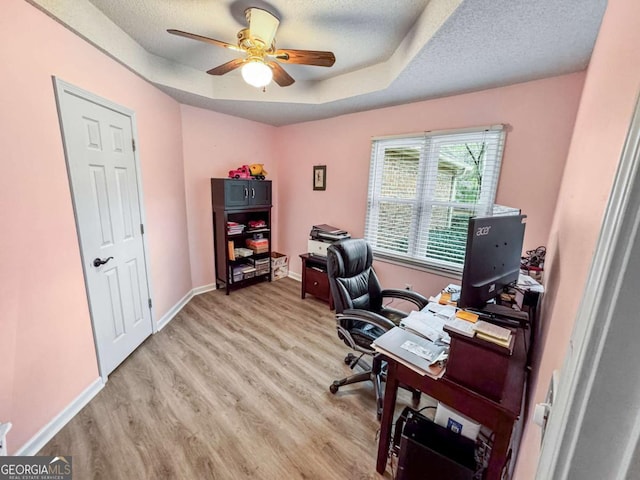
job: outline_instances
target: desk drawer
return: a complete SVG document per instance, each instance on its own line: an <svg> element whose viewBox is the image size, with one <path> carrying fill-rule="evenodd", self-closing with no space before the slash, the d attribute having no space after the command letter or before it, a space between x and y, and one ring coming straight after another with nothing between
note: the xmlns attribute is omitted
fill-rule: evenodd
<svg viewBox="0 0 640 480"><path fill-rule="evenodd" d="M311 267L307 267L305 273L306 278L305 281L305 288L306 292L326 301L329 301L329 283L327 273L323 271L319 271Z"/></svg>

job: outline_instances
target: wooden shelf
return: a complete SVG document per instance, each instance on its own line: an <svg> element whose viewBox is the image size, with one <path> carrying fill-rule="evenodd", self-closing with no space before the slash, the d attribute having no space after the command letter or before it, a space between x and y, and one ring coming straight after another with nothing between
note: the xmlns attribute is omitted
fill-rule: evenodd
<svg viewBox="0 0 640 480"><path fill-rule="evenodd" d="M269 270L254 276L233 281L233 268L244 263L251 259L270 257L271 249L271 181L265 180L240 180L219 178L211 180L215 273L216 288L225 288L228 295L231 290L246 286L267 279L271 282L271 269L269 261ZM269 241L268 251L253 254L249 256L230 258L229 253L234 248L248 248L244 241L258 234ZM246 226L251 221L260 221L267 226L254 229L246 228L243 232L230 234L227 228L228 222L235 222Z"/></svg>

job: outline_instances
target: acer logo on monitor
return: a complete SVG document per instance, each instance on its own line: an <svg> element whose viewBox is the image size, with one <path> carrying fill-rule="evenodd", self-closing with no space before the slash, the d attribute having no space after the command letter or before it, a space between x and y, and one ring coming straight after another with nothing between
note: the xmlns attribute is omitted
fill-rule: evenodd
<svg viewBox="0 0 640 480"><path fill-rule="evenodd" d="M491 227L492 226L482 226L477 229L476 234L478 236L484 236L489 234Z"/></svg>

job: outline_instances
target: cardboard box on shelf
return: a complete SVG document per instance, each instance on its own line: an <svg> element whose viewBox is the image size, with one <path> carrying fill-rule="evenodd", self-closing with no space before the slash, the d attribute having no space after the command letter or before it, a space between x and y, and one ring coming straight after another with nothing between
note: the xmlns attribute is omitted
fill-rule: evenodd
<svg viewBox="0 0 640 480"><path fill-rule="evenodd" d="M272 269L283 266L288 265L288 256L281 253L275 252L271 252L271 261Z"/></svg>
<svg viewBox="0 0 640 480"><path fill-rule="evenodd" d="M281 253L275 252L271 252L271 277L272 281L287 277L288 275L288 256Z"/></svg>
<svg viewBox="0 0 640 480"><path fill-rule="evenodd" d="M284 278L288 276L288 265L283 265L272 269L271 276L271 280L276 280Z"/></svg>

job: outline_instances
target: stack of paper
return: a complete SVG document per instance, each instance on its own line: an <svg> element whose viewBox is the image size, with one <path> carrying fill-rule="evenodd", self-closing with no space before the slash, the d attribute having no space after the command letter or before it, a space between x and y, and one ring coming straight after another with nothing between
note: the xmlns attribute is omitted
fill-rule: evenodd
<svg viewBox="0 0 640 480"><path fill-rule="evenodd" d="M401 320L400 325L405 328L434 342L444 339L447 334L442 330L445 323L443 319L439 318L431 312L419 311L412 311L407 317Z"/></svg>
<svg viewBox="0 0 640 480"><path fill-rule="evenodd" d="M402 363L413 370L422 375L426 375L436 379L441 377L444 373L444 361L447 357L448 347L438 346L426 339L402 328L394 327L376 339L372 346L377 352ZM425 357L435 358L435 363L431 360L427 360Z"/></svg>
<svg viewBox="0 0 640 480"><path fill-rule="evenodd" d="M456 308L451 305L442 305L436 302L429 302L420 312L431 313L444 320L447 321L453 318L456 314Z"/></svg>
<svg viewBox="0 0 640 480"><path fill-rule="evenodd" d="M459 318L454 318L445 325L446 329L468 337L474 337L476 332L475 328L475 324L466 320Z"/></svg>
<svg viewBox="0 0 640 480"><path fill-rule="evenodd" d="M443 361L446 357L447 353L445 347L441 346L437 346L433 343L429 344L419 344L410 340L407 340L399 347L418 356L428 361L430 366L436 363Z"/></svg>
<svg viewBox="0 0 640 480"><path fill-rule="evenodd" d="M483 321L478 321L474 327L477 337L482 339L508 348L510 344L512 335L512 331L506 328Z"/></svg>
<svg viewBox="0 0 640 480"><path fill-rule="evenodd" d="M245 228L245 225L237 223L237 222L228 221L227 224L228 233L231 235L244 233L243 232Z"/></svg>

